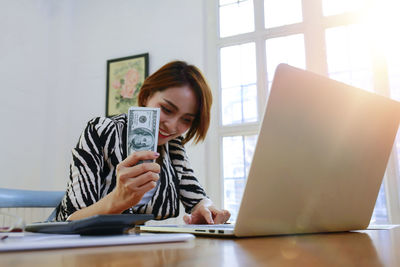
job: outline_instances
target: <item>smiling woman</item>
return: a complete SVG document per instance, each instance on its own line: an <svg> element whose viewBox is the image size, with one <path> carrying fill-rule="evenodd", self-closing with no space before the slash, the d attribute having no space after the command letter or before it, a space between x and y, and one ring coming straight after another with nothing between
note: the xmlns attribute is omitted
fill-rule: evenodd
<svg viewBox="0 0 400 267"><path fill-rule="evenodd" d="M160 123L158 145L163 145L167 142L178 137L187 131L191 127L198 111L196 98L189 86L183 86L181 87L174 87L167 90L157 92L147 101L146 106L149 107L157 107L161 109L160 118Z"/></svg>
<svg viewBox="0 0 400 267"><path fill-rule="evenodd" d="M182 106L187 112L181 114L183 120L190 128L183 141L183 145L193 138L195 143L204 140L210 123L210 111L212 103L212 93L205 79L199 70L194 66L188 65L184 62L178 61L167 64L146 79L142 87L138 97L139 106L143 106L160 107L162 112L161 116L171 115L172 113L179 112L178 104ZM169 135L168 131L160 125L161 131Z"/></svg>
<svg viewBox="0 0 400 267"><path fill-rule="evenodd" d="M108 118L95 118L89 122L73 152L70 175L67 191L57 210L57 220L74 220L100 214L136 213L153 214L156 219L164 219L179 216L179 201L183 204L188 215L184 217L185 223L224 223L230 218L230 212L215 207L195 177L186 154L184 144L192 139L198 142L205 138L210 122L210 111L212 99L211 91L204 77L196 67L181 61L174 61L164 66L145 80L138 97L140 106L161 108L158 152L146 151L139 151L127 156L126 143L127 114L123 114ZM146 145L147 139L142 136L136 145ZM156 160L156 162L136 164L144 160Z"/></svg>

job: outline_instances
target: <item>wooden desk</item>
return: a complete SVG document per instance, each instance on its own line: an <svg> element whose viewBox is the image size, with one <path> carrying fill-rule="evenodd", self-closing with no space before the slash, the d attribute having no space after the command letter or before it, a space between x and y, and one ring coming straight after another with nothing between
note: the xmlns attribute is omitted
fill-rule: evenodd
<svg viewBox="0 0 400 267"><path fill-rule="evenodd" d="M325 266L400 266L400 227L388 230L373 230L356 232L289 236L254 238L232 239L208 238L198 237L193 241L185 243L173 243L123 246L94 248L87 248L5 253L0 253L0 266L87 266L198 266L202 267L219 266Z"/></svg>

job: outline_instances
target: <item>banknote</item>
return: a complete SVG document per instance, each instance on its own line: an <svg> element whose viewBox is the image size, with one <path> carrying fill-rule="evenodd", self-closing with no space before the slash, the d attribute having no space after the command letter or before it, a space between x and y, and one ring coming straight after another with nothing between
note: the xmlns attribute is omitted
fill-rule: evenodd
<svg viewBox="0 0 400 267"><path fill-rule="evenodd" d="M159 108L135 107L131 107L128 112L127 144L127 154L129 155L136 151L157 151L158 135L159 130L160 110Z"/></svg>

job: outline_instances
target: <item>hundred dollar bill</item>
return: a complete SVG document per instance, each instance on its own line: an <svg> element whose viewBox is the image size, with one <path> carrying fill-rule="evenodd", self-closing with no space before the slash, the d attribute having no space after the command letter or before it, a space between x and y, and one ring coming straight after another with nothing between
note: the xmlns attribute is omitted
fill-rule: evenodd
<svg viewBox="0 0 400 267"><path fill-rule="evenodd" d="M158 137L159 128L160 112L160 108L135 107L131 107L128 112L127 144L127 154L129 155L136 151L157 151Z"/></svg>

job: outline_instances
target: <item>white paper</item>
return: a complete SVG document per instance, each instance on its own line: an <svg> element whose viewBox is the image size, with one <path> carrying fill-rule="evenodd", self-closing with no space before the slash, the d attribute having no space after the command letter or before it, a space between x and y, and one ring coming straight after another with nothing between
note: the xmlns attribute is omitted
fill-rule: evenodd
<svg viewBox="0 0 400 267"><path fill-rule="evenodd" d="M0 240L0 251L31 250L38 250L45 249L85 247L122 245L135 244L159 243L172 242L179 242L188 241L194 239L194 235L190 234L130 234L122 235L100 236L65 235L32 233L9 233L7 238Z"/></svg>

